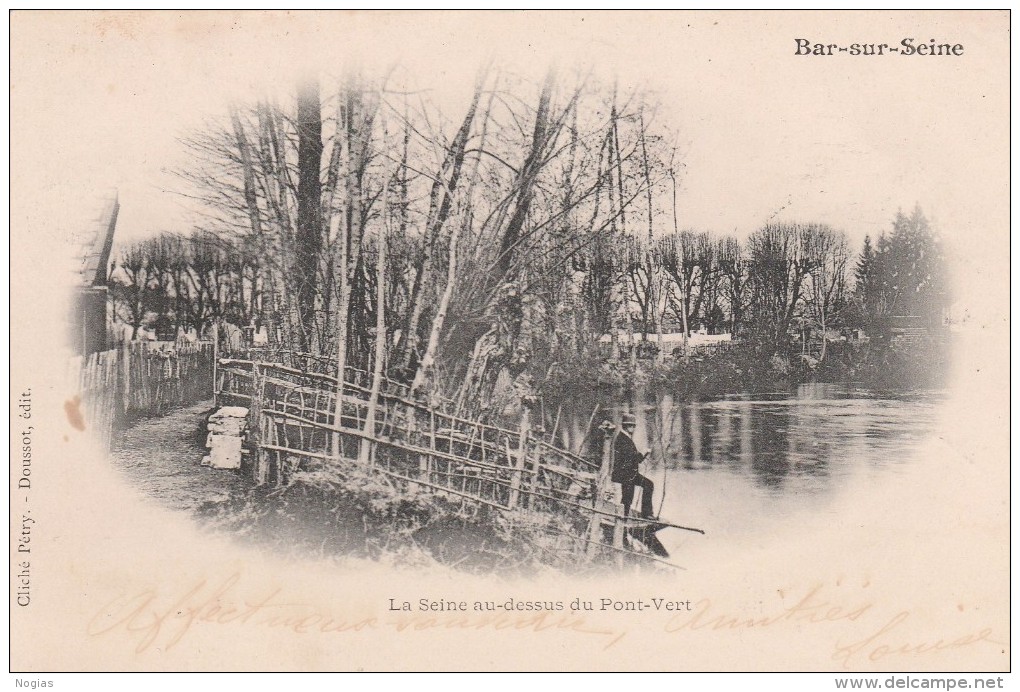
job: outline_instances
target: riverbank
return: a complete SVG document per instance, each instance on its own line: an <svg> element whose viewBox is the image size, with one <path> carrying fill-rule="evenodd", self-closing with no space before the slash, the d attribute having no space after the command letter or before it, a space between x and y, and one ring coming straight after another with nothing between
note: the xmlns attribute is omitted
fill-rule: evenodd
<svg viewBox="0 0 1020 692"><path fill-rule="evenodd" d="M566 560L550 560L540 538L509 522L505 516L484 507L467 508L455 499L411 488L398 489L383 477L346 462L313 472L296 473L287 486L257 485L238 471L212 469L199 463L207 452L201 426L213 403L207 401L169 411L164 415L135 419L116 434L109 457L111 464L147 497L168 509L184 512L205 528L285 556L336 559L368 559L407 567L445 565L465 572L523 574L551 565L568 568Z"/></svg>
<svg viewBox="0 0 1020 692"><path fill-rule="evenodd" d="M634 366L624 362L592 358L581 358L569 363L557 364L537 389L551 402L569 401L578 394L594 392L614 396L631 394L638 390L667 393L684 402L725 395L788 391L806 383L853 384L876 390L908 390L944 387L948 378L951 349L949 342L923 338L908 344L891 344L883 342L830 344L824 359L815 357L779 354L772 349L749 343L735 343L724 348L703 349L684 357L667 356L660 362L640 358Z"/></svg>
<svg viewBox="0 0 1020 692"><path fill-rule="evenodd" d="M513 521L508 515L484 506L465 505L457 498L411 486L396 486L383 475L343 459L317 471L295 473L285 487L251 485L227 498L207 502L198 508L196 516L206 527L229 534L285 557L334 560L365 559L406 568L443 566L469 573L499 573L507 576L532 574L542 568L570 569L575 566L568 555L558 555L550 551L552 544L537 531Z"/></svg>

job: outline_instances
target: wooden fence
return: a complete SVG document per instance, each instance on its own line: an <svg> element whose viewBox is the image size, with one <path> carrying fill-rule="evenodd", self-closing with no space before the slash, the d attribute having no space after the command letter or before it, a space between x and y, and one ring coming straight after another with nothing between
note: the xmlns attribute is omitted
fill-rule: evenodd
<svg viewBox="0 0 1020 692"><path fill-rule="evenodd" d="M108 447L113 431L118 424L134 416L162 415L172 408L213 398L213 347L210 343L180 344L169 342L130 342L115 349L73 358L70 363L69 380L78 387L78 400L75 404L84 423L104 446Z"/></svg>
<svg viewBox="0 0 1020 692"><path fill-rule="evenodd" d="M593 513L612 518L616 512L593 509L600 463L556 447L530 432L528 414L517 431L456 416L402 396L399 391L382 391L373 399L371 389L348 381L343 384L339 421L336 415L337 382L332 376L299 370L278 364L236 360L220 360L217 370L217 404L248 406L251 456L243 466L255 482L284 486L296 471L314 471L351 461L388 477L391 483L421 487L445 497L466 510L482 505L513 513L515 517L562 531L566 539L562 549L574 553L588 542L587 527Z"/></svg>

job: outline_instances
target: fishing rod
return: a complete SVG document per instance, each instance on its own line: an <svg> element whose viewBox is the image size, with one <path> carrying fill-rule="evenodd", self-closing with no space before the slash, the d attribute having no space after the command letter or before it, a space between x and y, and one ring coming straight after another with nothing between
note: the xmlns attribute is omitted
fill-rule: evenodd
<svg viewBox="0 0 1020 692"><path fill-rule="evenodd" d="M660 499L657 515L661 515L664 504L666 492L666 481L668 477L668 469L666 463L666 450L663 441L665 429L665 425L658 425L658 432L654 444L658 444L663 470L663 475ZM655 520L660 524L670 527L694 532L705 535L705 531L698 528L682 526L663 521ZM676 409L675 405L671 404L668 414L670 438L672 435L675 419L674 414Z"/></svg>
<svg viewBox="0 0 1020 692"><path fill-rule="evenodd" d="M650 522L667 527L679 529L698 533L704 535L706 533L703 529L675 524L658 519L655 519Z"/></svg>
<svg viewBox="0 0 1020 692"><path fill-rule="evenodd" d="M663 440L665 429L665 425L658 425L656 441L652 444L657 444L659 448L661 462L663 469L663 476L660 488L660 500L657 515L661 514L664 505L666 492L666 483L668 476L668 471L666 463L666 449ZM673 414L675 407L671 404L668 415L670 423L670 436L672 436L674 418Z"/></svg>

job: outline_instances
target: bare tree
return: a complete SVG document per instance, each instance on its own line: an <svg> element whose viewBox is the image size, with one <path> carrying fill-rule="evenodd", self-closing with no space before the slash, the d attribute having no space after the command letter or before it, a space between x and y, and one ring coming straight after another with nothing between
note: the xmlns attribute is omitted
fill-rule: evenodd
<svg viewBox="0 0 1020 692"><path fill-rule="evenodd" d="M666 235L658 243L659 261L670 289L669 298L674 311L681 319L685 333L689 333L690 323L701 318L701 308L706 295L706 288L716 270L714 255L714 246L711 238L707 232L683 231Z"/></svg>
<svg viewBox="0 0 1020 692"><path fill-rule="evenodd" d="M805 231L805 252L809 258L810 266L809 270L810 284L808 295L808 306L820 326L822 341L820 360L824 360L827 353L827 332L836 311L846 303L846 282L849 260L848 243L845 234L824 226L809 226Z"/></svg>
<svg viewBox="0 0 1020 692"><path fill-rule="evenodd" d="M782 348L788 341L787 333L804 295L805 282L812 268L812 258L808 250L808 240L813 227L809 225L788 223L769 223L752 234L748 240L748 282L751 293L753 327L760 342L774 349Z"/></svg>
<svg viewBox="0 0 1020 692"><path fill-rule="evenodd" d="M740 332L745 308L747 307L748 291L747 287L748 277L747 260L741 243L735 237L727 237L719 240L716 251L717 261L717 266L725 284L726 301L730 311L730 330L735 338Z"/></svg>
<svg viewBox="0 0 1020 692"><path fill-rule="evenodd" d="M431 277L434 253L437 248L439 235L449 215L454 194L458 185L465 156L465 151L481 95L486 75L484 71L478 75L467 112L448 150L432 186L429 209L422 252L410 293L410 311L405 332L406 338L402 361L403 367L408 367L415 354L418 326L422 313L422 288ZM452 269L448 270L447 286L456 279L455 258L457 237L456 230L450 240L450 265ZM442 314L437 327L434 323L432 331L441 331L450 297L444 288L445 305L436 315ZM414 379L416 388L420 387L425 375L420 366ZM434 356L434 346L433 353L426 367L431 367Z"/></svg>
<svg viewBox="0 0 1020 692"><path fill-rule="evenodd" d="M350 72L324 100L313 83L300 86L294 106L282 108L270 96L230 109L226 123L197 132L186 141L197 161L183 175L206 210L202 227L247 249L243 261L234 260L223 288L227 312L268 322L273 339L282 346L328 355L340 374L352 367L370 369L374 361L372 331L382 306L391 340L385 344L391 376L410 379L414 393L454 394L477 411L486 406L494 390L528 371L543 372L555 361L597 342L630 309L624 264L617 258L631 225L647 219L646 235L653 235L660 136L652 134L643 100L632 94L621 97L580 72L573 84L547 73L529 98L521 98L523 79L507 72L482 70L458 120L448 123L424 92L410 88L399 70L374 77ZM661 330L661 279L653 253L639 257L644 304L645 330ZM377 224L387 226L384 272L375 269L375 238ZM204 305L215 285L191 273L189 287ZM380 113L401 123L396 137L384 135ZM203 320L204 306L187 319Z"/></svg>
<svg viewBox="0 0 1020 692"><path fill-rule="evenodd" d="M151 271L149 249L141 245L135 245L126 249L115 263L111 276L111 280L115 311L131 329L130 340L138 340L139 330L145 323L152 300L152 290L153 277Z"/></svg>

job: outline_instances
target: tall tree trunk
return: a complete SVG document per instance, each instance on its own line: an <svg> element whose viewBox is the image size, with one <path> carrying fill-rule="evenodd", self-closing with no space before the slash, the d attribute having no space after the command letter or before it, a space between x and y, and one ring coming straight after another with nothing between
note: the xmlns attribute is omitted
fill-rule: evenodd
<svg viewBox="0 0 1020 692"><path fill-rule="evenodd" d="M827 351L827 306L829 297L827 273L825 265L826 258L823 256L812 280L813 288L818 303L822 340L819 362L824 361ZM815 284L820 284L820 287L815 288Z"/></svg>
<svg viewBox="0 0 1020 692"><path fill-rule="evenodd" d="M450 240L449 259L446 283L432 327L425 352L417 370L411 389L411 394L416 395L432 375L440 338L456 282L457 266L457 246L461 224L455 224Z"/></svg>
<svg viewBox="0 0 1020 692"><path fill-rule="evenodd" d="M610 167L615 170L615 179L616 187L614 191L611 185L611 194L610 198L612 207L614 192L616 204L613 213L619 216L619 228L625 236L627 232L621 150L619 136L617 101L617 89L614 83L610 120L611 133L610 160ZM637 345L635 341L633 320L631 312L629 283L625 281L624 304L628 338L630 344L629 365L632 370L637 367ZM626 271L630 272L631 259L628 254L628 267ZM646 325L643 329L643 339L647 330Z"/></svg>
<svg viewBox="0 0 1020 692"><path fill-rule="evenodd" d="M430 278L434 255L442 228L450 212L453 195L459 180L464 159L466 146L479 101L484 78L484 73L477 79L472 99L464 119L446 155L431 189L429 215L427 220L420 267L410 293L410 308L401 363L401 368L408 368L413 358L417 343L417 334L423 306L422 293Z"/></svg>
<svg viewBox="0 0 1020 692"><path fill-rule="evenodd" d="M338 378L343 379L348 358L349 327L351 312L352 284L360 268L362 236L364 232L365 204L364 173L369 161L369 151L377 103L366 107L357 80L350 78L341 95L346 102L344 109L344 131L341 136L345 139L346 160L342 162L344 191L343 213L339 215L337 237L334 247L335 267L332 275L340 279L340 289L335 308L330 317L335 324L337 347L336 357Z"/></svg>
<svg viewBox="0 0 1020 692"><path fill-rule="evenodd" d="M531 147L514 181L516 199L512 213L501 235L499 254L485 282L489 299L487 331L475 338L475 347L460 396L460 403L474 400L485 401L487 391L496 385L499 372L507 366L514 342L519 335L523 317L519 312L522 308L522 301L510 290L511 276L526 220L530 209L536 181L544 163L544 154L550 141L555 134L550 126L549 110L555 74L551 71L547 74L540 93Z"/></svg>
<svg viewBox="0 0 1020 692"><path fill-rule="evenodd" d="M821 306L821 320L822 343L819 361L824 361L826 356L827 338L826 310L824 303Z"/></svg>
<svg viewBox="0 0 1020 692"><path fill-rule="evenodd" d="M649 280L649 299L652 321L656 331L657 343L657 351L655 357L657 363L662 362L662 324L661 315L657 315L658 305L658 296L656 276L653 265L652 252L654 237L652 185L650 175L650 167L647 153L645 125L643 117L644 109L643 104L639 114L639 125L643 167L646 189L648 212L648 246L646 252L646 261Z"/></svg>
<svg viewBox="0 0 1020 692"><path fill-rule="evenodd" d="M637 364L637 342L635 341L633 320L630 307L630 283L624 280L624 297L623 299L625 312L626 324L628 332L628 341L630 345L630 349L628 362L631 369L635 369Z"/></svg>
<svg viewBox="0 0 1020 692"><path fill-rule="evenodd" d="M377 255L376 324L375 347L372 382L365 423L359 453L359 463L366 464L371 462L376 436L375 423L381 386L387 339L386 333L385 310L386 276L386 252L388 217L388 198L389 184L388 181L383 191L382 204L384 221L379 227Z"/></svg>
<svg viewBox="0 0 1020 692"><path fill-rule="evenodd" d="M344 165L344 213L340 215L337 242L338 255L334 276L339 276L340 284L335 318L337 339L336 354L337 389L334 414L335 424L339 427L342 417L343 385L346 373L349 317L350 313L352 269L357 267L360 254L362 227L362 174L367 143L370 138L372 120L363 113L361 96L358 84L351 78L340 97L346 99L345 114L345 131L336 136L344 136L347 159ZM339 434L333 436L333 455L340 456Z"/></svg>
<svg viewBox="0 0 1020 692"><path fill-rule="evenodd" d="M339 239L344 221L344 216L337 208L337 192L342 182L346 180L346 166L349 160L349 153L346 149L346 130L347 114L343 85L337 89L337 103L330 158L322 193L322 226L325 247L329 250L321 253L320 266L323 282L321 291L323 319L322 342L321 348L324 354L329 352L337 329L338 284L339 278L337 273L339 249Z"/></svg>
<svg viewBox="0 0 1020 692"><path fill-rule="evenodd" d="M322 240L321 217L321 186L320 175L323 148L322 137L322 121L319 88L317 81L309 81L299 85L297 103L298 171L296 249L296 275L299 318L299 346L301 351L310 352L315 341L317 281Z"/></svg>
<svg viewBox="0 0 1020 692"><path fill-rule="evenodd" d="M411 390L412 394L417 394L424 385L431 383L440 340L456 284L457 274L457 252L461 229L470 229L471 217L468 213L453 229L451 233L446 284L431 329L426 349L415 374ZM466 200L466 206L470 209L474 189L478 179L478 172L481 156L486 146L490 116L495 93L494 88L489 97L483 116L477 154L468 173L468 188L461 198Z"/></svg>
<svg viewBox="0 0 1020 692"><path fill-rule="evenodd" d="M350 283L347 269L348 259L348 242L349 230L347 224L341 221L338 241L340 245L340 255L338 271L340 279L339 304L337 319L337 349L336 356L337 388L335 400L334 425L340 428L342 416L342 405L347 353L347 321L350 298ZM333 433L333 456L339 456L340 452L339 444L340 440L339 434Z"/></svg>
<svg viewBox="0 0 1020 692"><path fill-rule="evenodd" d="M626 219L621 151L619 135L616 85L614 84L613 100L611 110L611 124L613 135L613 140L611 153L611 162L614 153L615 157L616 178L619 205L620 225L621 229L626 234Z"/></svg>
<svg viewBox="0 0 1020 692"><path fill-rule="evenodd" d="M336 123L334 129L333 141L330 151L330 159L322 192L324 218L331 218L336 198L336 194L341 178L341 169L345 154L344 144L346 140L343 136L346 119L344 105L343 90L339 89L337 96Z"/></svg>
<svg viewBox="0 0 1020 692"><path fill-rule="evenodd" d="M268 239L263 231L257 197L254 170L249 147L242 123L236 107L230 106L230 114L237 146L242 165L245 204L249 217L249 222L262 259L259 263L264 291L261 311L264 316L269 302L268 313L269 332L275 337L275 326L281 327L283 343L289 343L291 336L288 320L281 319L280 291L283 285L283 279L280 264L283 253L283 248L278 233Z"/></svg>
<svg viewBox="0 0 1020 692"><path fill-rule="evenodd" d="M681 293L683 341L683 356L685 363L688 359L688 342L689 328L687 315L688 309L688 302L687 291L683 281L678 281ZM679 234L677 210L677 183L674 170L671 164L669 172L672 183L672 191L673 203L672 207L674 226L674 234ZM680 262L684 262L683 252L681 252Z"/></svg>
<svg viewBox="0 0 1020 692"><path fill-rule="evenodd" d="M517 201L515 209L501 240L500 253L496 263L495 274L498 283L502 282L507 276L513 263L513 258L531 205L534 185L542 164L542 159L549 135L549 111L554 74L551 70L547 75L540 94L530 151L520 171L517 181Z"/></svg>
<svg viewBox="0 0 1020 692"><path fill-rule="evenodd" d="M294 268L294 230L291 213L290 195L293 190L287 161L286 142L282 112L275 103L262 102L257 109L263 141L263 165L265 170L267 203L275 213L277 241L281 250L279 255L280 281L278 288L286 336L283 341L286 348L300 350L301 324L297 303L296 278Z"/></svg>
<svg viewBox="0 0 1020 692"><path fill-rule="evenodd" d="M260 141L262 164L266 172L266 195L269 208L274 212L284 243L289 245L293 240L293 225L291 215L290 197L291 183L285 147L286 138L283 134L283 117L277 106L261 101L256 108L260 127Z"/></svg>

